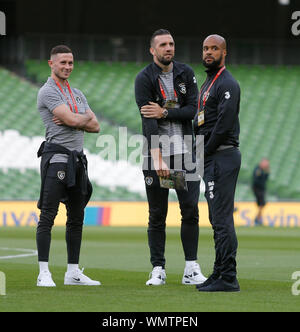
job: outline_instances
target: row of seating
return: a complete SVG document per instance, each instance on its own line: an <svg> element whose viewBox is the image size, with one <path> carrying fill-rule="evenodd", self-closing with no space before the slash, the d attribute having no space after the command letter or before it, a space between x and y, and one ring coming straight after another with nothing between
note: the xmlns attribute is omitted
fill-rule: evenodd
<svg viewBox="0 0 300 332"><path fill-rule="evenodd" d="M298 129L300 116L297 110L300 100L300 67L243 66L228 67L240 83L242 92L240 117L241 123L241 132L240 137L243 160L236 196L238 200L252 200L253 196L249 184L254 166L263 155L271 160L271 176L269 184L270 199L275 200L279 198L300 198L300 177L297 165L300 158L300 149L299 145L300 133ZM130 165L119 160L125 159L133 149L129 147L123 135L127 133L127 139L136 133L141 133L141 122L134 98L134 80L137 73L146 64L124 63L106 63L78 62L70 80L71 85L80 88L85 94L91 107L100 119L101 135L91 134L85 135L85 147L91 160L95 157L98 161L89 163L91 168L96 165L93 176L113 173L112 169L119 169L115 163L111 169L98 167L101 163L106 164L115 153L124 177L130 176L128 169L134 170L131 176L135 179L140 177L133 160ZM38 88L46 81L49 74L49 68L46 62L28 60L26 64L27 72L31 80L36 80L38 84L34 84L0 68L0 80L7 83L0 86L0 131L2 135L0 142L0 150L5 152L0 161L0 169L8 171L15 167L25 173L34 166L34 172L38 172L36 161L36 147L44 135L44 128L36 108L36 99ZM112 179L108 176L104 185L102 180L94 183L101 188L95 194L102 192L102 188L108 188L108 192L116 193L116 188L124 179L116 176ZM192 64L199 83L204 79L202 65ZM139 189L129 188L128 192L144 195L142 180L131 182L139 184ZM115 198L120 199L133 198L129 194L125 197L120 190ZM15 145L17 152L7 148L12 140L16 141ZM21 141L16 140L11 136L19 134ZM111 139L113 144L107 144L106 139ZM12 129L18 132L12 133L6 129ZM120 188L124 188L128 184L124 182ZM14 152L18 155L16 159Z"/></svg>
<svg viewBox="0 0 300 332"><path fill-rule="evenodd" d="M11 129L0 132L0 153L2 157L0 160L0 170L7 175L0 178L0 187L4 190L0 193L6 198L13 196L22 199L28 196L28 198L37 197L38 183L40 183L39 174L39 165L40 161L37 157L37 151L44 138L40 136L29 137L20 135L19 131ZM106 198L102 194L106 192L115 194L115 199L121 199L126 200L130 198L145 198L143 176L138 167L130 164L124 160L106 160L97 154L90 153L86 148L85 152L89 161L88 169L90 180L94 183L96 187L94 195L94 199L101 200ZM6 191L5 187L9 187ZM113 196L110 193L109 197Z"/></svg>
<svg viewBox="0 0 300 332"><path fill-rule="evenodd" d="M292 198L299 198L300 178L296 179L294 175L297 170L297 162L300 157L300 148L298 144L300 137L298 127L300 120L298 109L300 101L300 67L274 66L254 66L241 65L237 66L227 66L239 82L241 87L241 110L240 114L241 128L240 140L243 157L240 181L245 183L249 182L253 168L261 157L268 157L271 162L270 190L274 194L284 198L288 194ZM140 132L141 121L136 107L133 88L136 75L146 64L124 63L103 63L83 62L78 64L72 75L72 84L80 86L87 96L90 103L94 110L117 125L125 126L134 132ZM28 72L32 75L38 73L40 80L44 72L43 81L49 72L46 64L32 61L27 64ZM191 64L195 71L199 84L204 80L203 66L198 64Z"/></svg>

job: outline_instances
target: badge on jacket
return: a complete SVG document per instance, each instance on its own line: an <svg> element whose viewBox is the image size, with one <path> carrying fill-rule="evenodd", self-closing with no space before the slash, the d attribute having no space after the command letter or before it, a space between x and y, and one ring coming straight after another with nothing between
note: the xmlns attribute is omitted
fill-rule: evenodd
<svg viewBox="0 0 300 332"><path fill-rule="evenodd" d="M180 90L180 91L182 94L186 94L186 88L185 83L181 83L179 84Z"/></svg>
<svg viewBox="0 0 300 332"><path fill-rule="evenodd" d="M199 112L198 115L198 126L200 126L204 124L204 110L203 110Z"/></svg>
<svg viewBox="0 0 300 332"><path fill-rule="evenodd" d="M57 173L57 177L61 180L63 180L65 177L65 171L58 171Z"/></svg>

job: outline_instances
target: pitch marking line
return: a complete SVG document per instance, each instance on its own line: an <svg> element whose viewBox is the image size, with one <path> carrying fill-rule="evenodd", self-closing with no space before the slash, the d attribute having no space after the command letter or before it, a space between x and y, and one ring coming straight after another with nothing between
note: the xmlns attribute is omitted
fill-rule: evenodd
<svg viewBox="0 0 300 332"><path fill-rule="evenodd" d="M12 248L0 247L0 250L7 250L12 251L23 252L23 254L10 255L6 256L0 256L0 259L10 259L14 258L25 257L36 256L37 254L37 250L30 249L18 248Z"/></svg>

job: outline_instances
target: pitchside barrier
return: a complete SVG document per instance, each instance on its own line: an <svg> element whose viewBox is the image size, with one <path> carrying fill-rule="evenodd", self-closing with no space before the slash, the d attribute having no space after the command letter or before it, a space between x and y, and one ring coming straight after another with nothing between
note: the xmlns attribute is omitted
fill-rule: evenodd
<svg viewBox="0 0 300 332"><path fill-rule="evenodd" d="M148 220L148 206L147 202L90 202L85 210L85 214L84 225L89 226L147 226ZM36 202L2 201L0 204L0 227L9 227L36 226L39 219L40 211L37 209ZM300 227L300 202L269 202L265 208L263 218L263 225L271 227ZM257 210L255 202L236 202L234 216L235 226L254 226L254 218ZM177 202L170 202L168 211L167 226L179 226L181 218L179 207ZM208 208L205 202L199 202L200 226L210 226L208 218ZM65 225L66 221L66 213L65 206L61 203L58 215L55 220L55 225Z"/></svg>

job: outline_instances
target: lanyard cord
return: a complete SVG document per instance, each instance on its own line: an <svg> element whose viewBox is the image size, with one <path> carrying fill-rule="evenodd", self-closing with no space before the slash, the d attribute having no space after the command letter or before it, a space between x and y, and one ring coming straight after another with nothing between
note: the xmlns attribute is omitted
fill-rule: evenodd
<svg viewBox="0 0 300 332"><path fill-rule="evenodd" d="M165 101L166 100L167 100L166 94L164 90L160 79L158 79L161 93ZM177 94L174 88L174 95L177 100Z"/></svg>
<svg viewBox="0 0 300 332"><path fill-rule="evenodd" d="M204 95L203 104L202 110L203 109L204 109L208 96L208 94L211 88L215 82L221 74L226 68L224 65L218 72L209 86ZM198 105L198 111L200 108L200 101L203 88L205 84L206 83L204 83L201 89L199 94Z"/></svg>
<svg viewBox="0 0 300 332"><path fill-rule="evenodd" d="M75 100L71 89L69 84L67 80L66 82L66 85L68 89L70 95L75 109L75 112L78 113L78 108ZM73 108L68 98L64 92L59 82L55 80L56 85L57 85L64 96L66 98L70 108L71 112L73 112Z"/></svg>

